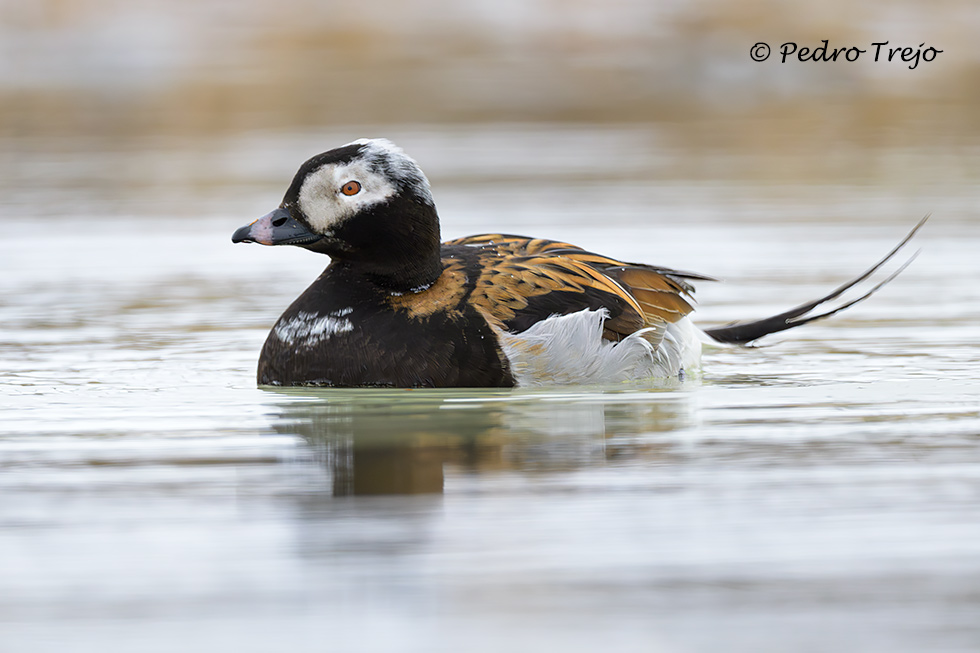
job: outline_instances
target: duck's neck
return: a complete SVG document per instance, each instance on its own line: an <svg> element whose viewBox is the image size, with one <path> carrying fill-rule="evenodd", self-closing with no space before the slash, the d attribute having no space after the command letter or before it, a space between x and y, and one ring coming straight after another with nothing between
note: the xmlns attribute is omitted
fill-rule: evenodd
<svg viewBox="0 0 980 653"><path fill-rule="evenodd" d="M336 263L390 292L406 292L431 285L442 274L441 245L438 215L432 204L405 198L396 198L391 201L366 212L335 230L336 242L341 245L318 250L330 255Z"/></svg>

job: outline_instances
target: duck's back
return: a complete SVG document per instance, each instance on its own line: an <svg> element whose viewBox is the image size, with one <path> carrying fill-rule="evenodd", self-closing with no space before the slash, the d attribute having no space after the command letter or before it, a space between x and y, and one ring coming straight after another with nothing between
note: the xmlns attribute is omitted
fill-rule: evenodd
<svg viewBox="0 0 980 653"><path fill-rule="evenodd" d="M700 362L701 332L689 321L693 289L688 280L710 277L641 264L629 263L593 253L564 242L502 234L483 234L445 242L443 252L468 249L477 253L479 265L471 271L478 279L469 300L494 328L512 372L520 385L613 383L635 378L675 376Z"/></svg>

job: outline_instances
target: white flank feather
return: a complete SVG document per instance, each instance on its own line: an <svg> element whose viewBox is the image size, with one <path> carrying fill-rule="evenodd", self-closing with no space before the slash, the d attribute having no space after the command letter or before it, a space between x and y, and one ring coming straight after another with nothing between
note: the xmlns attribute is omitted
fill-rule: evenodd
<svg viewBox="0 0 980 653"><path fill-rule="evenodd" d="M586 310L574 314L549 317L519 334L500 332L498 338L519 386L615 383L635 379L672 377L699 367L701 342L697 328L686 318L667 326L663 341L656 348L642 336L651 329L635 332L618 343L612 343L602 338L603 322L609 316L606 309Z"/></svg>
<svg viewBox="0 0 980 653"><path fill-rule="evenodd" d="M349 308L345 308L332 314L324 316L304 311L300 311L294 316L278 323L273 330L277 338L287 345L299 347L312 348L336 335L353 331L353 323L344 316L349 315L353 310Z"/></svg>

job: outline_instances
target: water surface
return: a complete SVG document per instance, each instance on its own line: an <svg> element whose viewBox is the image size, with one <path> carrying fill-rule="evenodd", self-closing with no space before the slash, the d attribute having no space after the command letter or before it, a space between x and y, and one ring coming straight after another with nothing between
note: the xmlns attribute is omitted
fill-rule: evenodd
<svg viewBox="0 0 980 653"><path fill-rule="evenodd" d="M826 292L885 253L928 210L935 215L916 241L924 252L900 278L870 301L839 317L773 338L766 348L707 350L702 374L681 382L648 382L611 387L500 391L258 389L253 381L257 352L274 319L327 262L310 252L230 244L232 230L276 205L292 170L326 134L247 138L208 146L124 152L36 146L4 190L0 267L0 649L15 651L329 650L482 651L548 649L572 651L844 650L969 651L980 647L980 383L977 379L980 306L979 226L970 189L832 185L771 187L662 178L660 144L620 129L583 132L569 144L567 129L538 133L538 159L523 160L528 132L486 128L463 147L451 132L414 134L431 171L445 237L495 230L556 237L616 256L704 272L727 280L698 287L700 324L763 316ZM203 168L226 171L207 184L188 183ZM138 161L154 161L166 174L148 174ZM590 166L575 162L582 148L594 154Z"/></svg>

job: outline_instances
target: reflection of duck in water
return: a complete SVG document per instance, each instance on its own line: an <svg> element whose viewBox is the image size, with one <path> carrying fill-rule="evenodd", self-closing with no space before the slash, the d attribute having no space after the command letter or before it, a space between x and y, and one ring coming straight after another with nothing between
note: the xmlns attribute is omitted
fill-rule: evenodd
<svg viewBox="0 0 980 653"><path fill-rule="evenodd" d="M284 404L276 426L278 432L301 435L330 472L334 495L437 493L443 491L446 464L460 471L520 471L577 469L629 458L663 455L663 442L638 437L688 426L692 410L687 393L645 391L564 396L514 395L497 391L469 391L465 394L419 391L410 392L329 390L315 401Z"/></svg>
<svg viewBox="0 0 980 653"><path fill-rule="evenodd" d="M290 385L433 387L508 387L516 385L606 383L648 377L672 378L699 365L702 338L727 343L744 343L830 315L870 295L880 284L858 299L820 314L812 311L867 278L898 251L912 234L871 270L819 300L767 319L701 331L690 322L692 281L709 277L642 264L628 263L586 251L567 243L498 234L474 236L440 243L439 220L426 177L414 161L388 141L363 139L314 157L300 167L279 208L233 234L233 241L296 245L331 256L332 264L282 315L263 346L258 369L259 384Z"/></svg>

